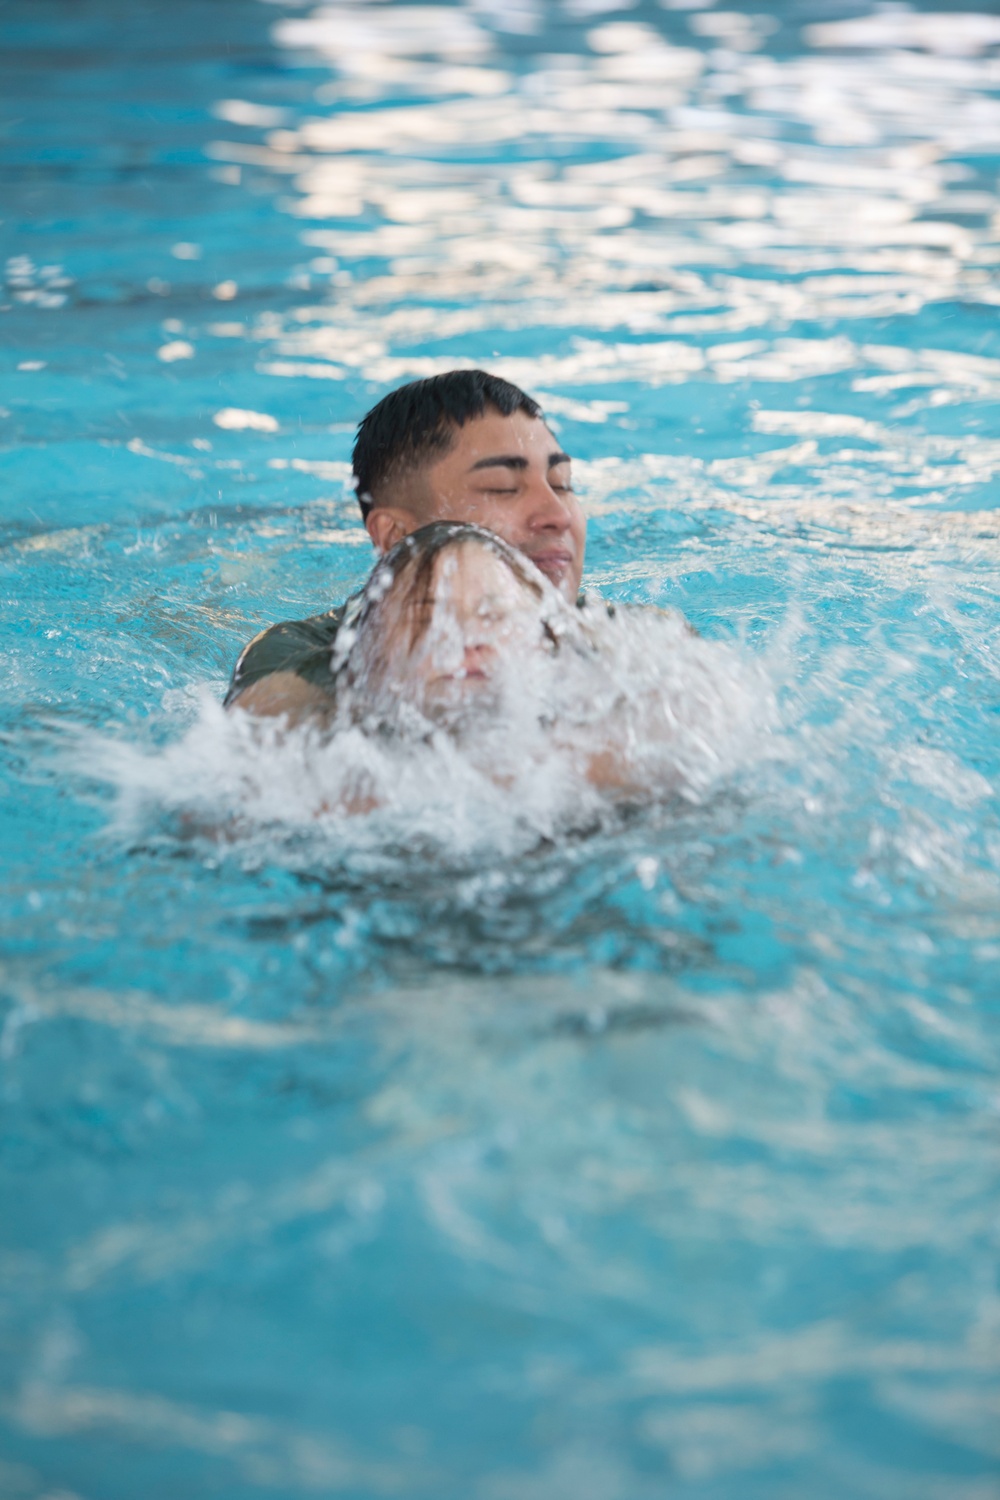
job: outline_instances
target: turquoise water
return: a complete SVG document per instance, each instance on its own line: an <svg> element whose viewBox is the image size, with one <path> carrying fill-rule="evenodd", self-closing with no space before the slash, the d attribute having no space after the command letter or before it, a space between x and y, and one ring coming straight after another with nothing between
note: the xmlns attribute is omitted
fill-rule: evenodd
<svg viewBox="0 0 1000 1500"><path fill-rule="evenodd" d="M7 0L0 123L4 663L0 1488L3 1500L400 1495L408 1500L990 1500L1000 1494L998 1183L1000 393L1000 21L989 4L954 12L801 0L736 8L540 0L448 6ZM616 598L679 606L706 642L673 683L688 736L671 793L644 807L572 817L544 778L492 796L453 766L417 763L387 816L316 818L337 756L305 741L264 748L216 709L238 648L266 622L327 607L362 581L372 560L347 481L353 424L391 385L459 362L485 364L537 393L572 454L590 521L587 582Z"/></svg>

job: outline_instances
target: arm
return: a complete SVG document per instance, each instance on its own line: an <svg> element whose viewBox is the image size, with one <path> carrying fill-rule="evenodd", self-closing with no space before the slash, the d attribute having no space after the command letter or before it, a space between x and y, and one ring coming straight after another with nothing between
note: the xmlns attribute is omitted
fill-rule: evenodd
<svg viewBox="0 0 1000 1500"><path fill-rule="evenodd" d="M227 704L229 710L239 709L260 717L285 717L290 727L307 721L328 722L335 706L329 692L305 680L293 671L284 670L272 672L241 689Z"/></svg>
<svg viewBox="0 0 1000 1500"><path fill-rule="evenodd" d="M311 719L321 722L331 717L334 705L330 666L331 652L344 612L341 607L304 620L283 622L260 633L242 652L235 666L225 703L227 709L239 708L259 717L286 717L291 725Z"/></svg>

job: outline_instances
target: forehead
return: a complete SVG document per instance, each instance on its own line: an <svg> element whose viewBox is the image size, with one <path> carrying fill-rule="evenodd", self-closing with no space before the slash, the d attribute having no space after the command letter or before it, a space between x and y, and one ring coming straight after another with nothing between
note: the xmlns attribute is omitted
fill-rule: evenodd
<svg viewBox="0 0 1000 1500"><path fill-rule="evenodd" d="M474 543L464 543L441 552L434 560L433 583L445 596L466 595L480 590L492 594L521 590L525 587L516 576L510 566L488 547Z"/></svg>
<svg viewBox="0 0 1000 1500"><path fill-rule="evenodd" d="M560 451L559 443L541 418L535 418L520 410L507 416L495 411L487 411L482 416L473 418L456 430L449 450L439 461L439 465L467 469L484 458L499 456L522 456L530 461L541 461L547 464L550 455Z"/></svg>
<svg viewBox="0 0 1000 1500"><path fill-rule="evenodd" d="M443 602L448 607L474 599L530 591L507 562L489 547L475 542L462 541L448 546L429 559L413 558L389 587L383 599L383 613L407 612Z"/></svg>

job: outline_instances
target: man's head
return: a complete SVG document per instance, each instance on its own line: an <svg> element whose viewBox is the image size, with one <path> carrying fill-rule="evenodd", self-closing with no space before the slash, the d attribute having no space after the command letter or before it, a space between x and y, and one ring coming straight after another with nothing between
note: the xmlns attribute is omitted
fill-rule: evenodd
<svg viewBox="0 0 1000 1500"><path fill-rule="evenodd" d="M375 546L384 553L408 533L437 520L475 523L497 534L534 561L567 598L575 598L582 573L586 526L570 482L570 461L544 423L539 405L514 385L479 370L460 370L405 385L379 402L361 422L354 450L354 472L362 514Z"/></svg>
<svg viewBox="0 0 1000 1500"><path fill-rule="evenodd" d="M477 527L439 523L408 535L375 570L366 587L343 667L344 683L365 699L407 702L428 718L495 705L505 679L523 683L524 672L536 657L553 654L559 647L558 621L573 614L522 555L496 536Z"/></svg>

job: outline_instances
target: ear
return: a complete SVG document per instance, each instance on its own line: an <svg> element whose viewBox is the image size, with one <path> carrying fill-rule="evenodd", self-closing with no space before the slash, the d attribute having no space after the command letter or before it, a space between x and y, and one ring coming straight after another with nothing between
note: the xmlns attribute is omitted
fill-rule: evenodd
<svg viewBox="0 0 1000 1500"><path fill-rule="evenodd" d="M390 551L395 544L420 526L417 517L409 511L398 507L384 506L374 506L370 511L365 523L369 535L377 551L383 555Z"/></svg>

